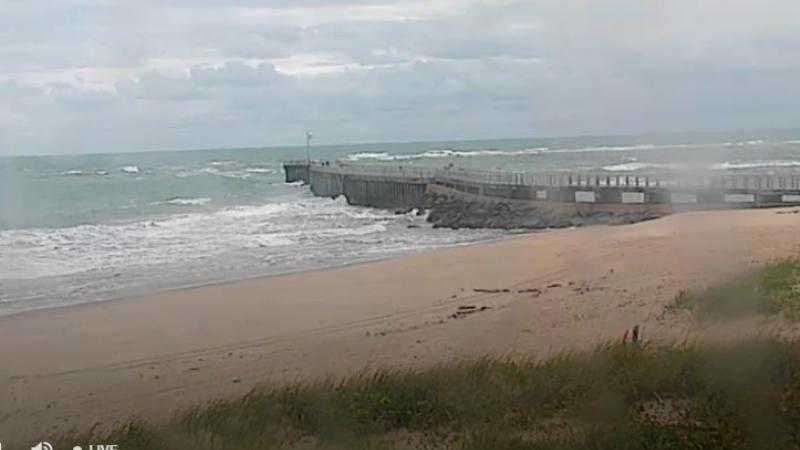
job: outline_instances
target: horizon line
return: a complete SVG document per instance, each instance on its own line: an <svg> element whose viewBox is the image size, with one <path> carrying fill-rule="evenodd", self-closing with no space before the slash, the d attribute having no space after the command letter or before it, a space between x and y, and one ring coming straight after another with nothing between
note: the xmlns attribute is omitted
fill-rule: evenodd
<svg viewBox="0 0 800 450"><path fill-rule="evenodd" d="M516 137L495 137L460 139L435 139L431 140L417 139L398 141L364 141L318 144L312 146L315 148L323 148L347 146L361 146L395 144L414 144L460 142L502 141L595 138L621 138L692 135L699 135L717 133L739 133L796 132L800 135L800 128L767 128L765 129L718 129L667 131L630 132L610 133L606 134L598 133L559 134L535 137L530 136ZM124 154L144 154L190 152L199 152L221 150L248 150L305 149L305 144L289 145L241 146L219 147L180 148L149 150L110 151L110 152L95 151L60 153L22 153L0 154L0 158L78 156Z"/></svg>

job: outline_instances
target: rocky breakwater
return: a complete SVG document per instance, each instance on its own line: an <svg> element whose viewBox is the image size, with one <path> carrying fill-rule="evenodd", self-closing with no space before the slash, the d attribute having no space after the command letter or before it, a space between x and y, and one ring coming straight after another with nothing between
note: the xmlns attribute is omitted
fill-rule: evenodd
<svg viewBox="0 0 800 450"><path fill-rule="evenodd" d="M634 223L656 218L660 216L654 213L633 211L617 212L596 211L588 212L562 212L547 208L512 202L497 201L489 202L468 201L434 194L428 194L427 207L430 211L427 220L438 228L453 228L533 229L562 228L601 224L617 225Z"/></svg>

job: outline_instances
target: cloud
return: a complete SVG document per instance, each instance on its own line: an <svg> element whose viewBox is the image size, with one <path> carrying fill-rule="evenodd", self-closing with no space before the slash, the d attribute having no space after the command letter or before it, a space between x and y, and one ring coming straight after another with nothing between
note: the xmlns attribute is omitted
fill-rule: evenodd
<svg viewBox="0 0 800 450"><path fill-rule="evenodd" d="M0 153L39 153L297 144L306 128L314 128L319 142L468 138L720 128L788 127L800 120L800 89L794 81L800 74L800 3L787 0L678 0L674 2L643 2L631 0L418 0L211 0L121 3L104 0L52 0L45 9L21 0L0 2Z"/></svg>

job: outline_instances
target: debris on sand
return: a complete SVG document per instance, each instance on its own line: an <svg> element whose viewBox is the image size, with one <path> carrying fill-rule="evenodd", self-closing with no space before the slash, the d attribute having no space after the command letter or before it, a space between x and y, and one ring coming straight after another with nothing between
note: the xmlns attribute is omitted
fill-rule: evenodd
<svg viewBox="0 0 800 450"><path fill-rule="evenodd" d="M492 294L503 293L509 293L512 291L511 290L507 288L499 289L492 289L476 288L472 290L477 293L488 293Z"/></svg>
<svg viewBox="0 0 800 450"><path fill-rule="evenodd" d="M517 291L518 294L530 294L535 297L536 297L542 294L541 290L537 288L531 288L527 289L522 289Z"/></svg>
<svg viewBox="0 0 800 450"><path fill-rule="evenodd" d="M519 293L541 293L541 290L537 288L529 288L527 289L523 289L516 291Z"/></svg>
<svg viewBox="0 0 800 450"><path fill-rule="evenodd" d="M639 325L634 325L632 329L626 329L623 335L622 341L623 345L627 345L629 342L629 335L630 337L630 343L634 345L639 345L642 341L642 334L641 329Z"/></svg>
<svg viewBox="0 0 800 450"><path fill-rule="evenodd" d="M472 314L489 310L492 307L488 306L483 306L468 305L464 306L459 306L456 312L450 315L449 318L456 319L460 319Z"/></svg>

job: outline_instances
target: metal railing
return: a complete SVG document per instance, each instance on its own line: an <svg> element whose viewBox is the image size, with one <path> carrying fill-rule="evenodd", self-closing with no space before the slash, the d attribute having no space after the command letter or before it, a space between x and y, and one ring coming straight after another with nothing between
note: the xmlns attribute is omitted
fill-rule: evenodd
<svg viewBox="0 0 800 450"><path fill-rule="evenodd" d="M647 174L580 172L553 172L549 173L461 168L457 167L434 168L406 165L358 163L339 161L332 162L322 161L311 161L314 169L321 172L414 180L419 182L492 184L501 185L539 187L619 187L642 188L683 188L690 189L800 191L800 175L728 174L714 174L706 172L669 172L661 174ZM285 161L283 165L307 165L307 161Z"/></svg>
<svg viewBox="0 0 800 450"><path fill-rule="evenodd" d="M362 164L356 163L348 163L340 161L329 166L323 166L320 170L350 175L357 175L419 180L429 182L433 182L438 171L436 168L418 167L403 165Z"/></svg>
<svg viewBox="0 0 800 450"><path fill-rule="evenodd" d="M638 175L614 173L579 173L575 172L557 173L539 173L452 168L437 171L436 181L520 186L561 187L625 187L648 188L681 188L735 190L778 190L795 191L800 190L800 175L755 175L747 174L725 175L710 175L706 173L671 173L656 175Z"/></svg>
<svg viewBox="0 0 800 450"><path fill-rule="evenodd" d="M286 160L281 162L282 166L309 166L309 160L301 159L303 160ZM335 163L334 161L316 160L311 160L310 163L311 166L323 166L327 164L334 165Z"/></svg>

